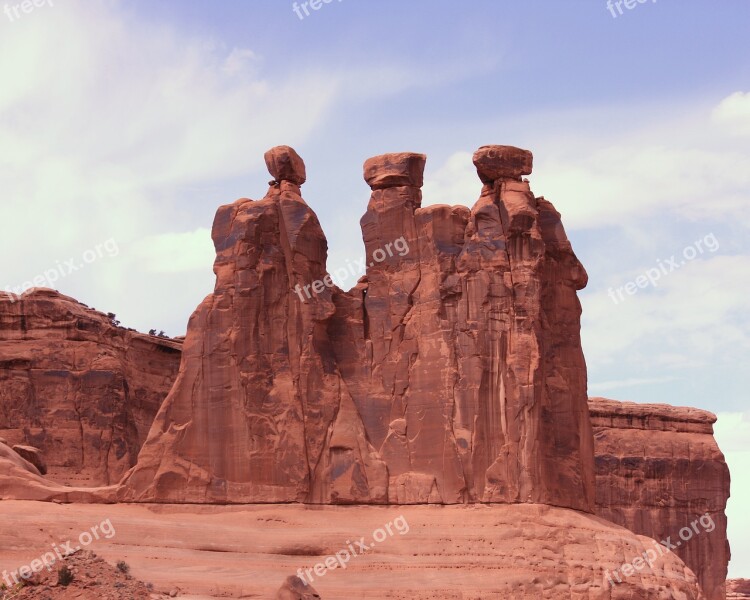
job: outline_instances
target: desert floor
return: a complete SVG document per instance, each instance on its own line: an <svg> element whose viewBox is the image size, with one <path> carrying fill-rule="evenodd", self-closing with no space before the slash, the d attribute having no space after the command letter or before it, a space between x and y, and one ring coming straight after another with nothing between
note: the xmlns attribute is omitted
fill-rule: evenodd
<svg viewBox="0 0 750 600"><path fill-rule="evenodd" d="M316 507L297 505L245 505L241 506L62 504L22 501L0 501L0 570L13 571L69 540L73 548L86 541L96 525L99 538L85 547L112 564L124 559L134 578L153 584L156 591L167 592L177 588L181 598L272 598L286 577L319 564L320 576L311 571L313 584L324 600L360 598L441 599L540 598L561 592L566 595L596 582L599 592L585 597L611 597L604 573L643 552L650 542L603 520L577 512L540 505L340 507ZM327 558L339 554L344 561L347 551L350 556L344 567L322 570Z"/></svg>

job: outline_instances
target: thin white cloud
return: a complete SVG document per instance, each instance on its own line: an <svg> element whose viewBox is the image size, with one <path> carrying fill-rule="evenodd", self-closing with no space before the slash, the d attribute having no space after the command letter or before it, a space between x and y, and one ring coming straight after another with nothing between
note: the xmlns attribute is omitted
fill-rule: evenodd
<svg viewBox="0 0 750 600"><path fill-rule="evenodd" d="M715 122L724 127L730 133L741 135L750 135L750 92L746 92L738 91L724 99L713 111L712 116Z"/></svg>
<svg viewBox="0 0 750 600"><path fill-rule="evenodd" d="M669 214L693 220L712 219L727 222L739 220L750 228L750 219L739 212L747 201L746 191L750 186L750 171L746 167L750 158L750 149L709 149L699 137L687 148L680 142L670 148L667 136L655 136L654 140L636 144L628 143L597 151L590 155L571 160L559 158L543 161L534 180L535 188L548 194L573 228L580 229L621 225L628 222L639 222L661 214Z"/></svg>
<svg viewBox="0 0 750 600"><path fill-rule="evenodd" d="M639 386L666 383L674 381L678 378L672 376L663 376L665 377L647 378L631 378L627 379L598 382L588 382L589 393L605 392L617 389Z"/></svg>
<svg viewBox="0 0 750 600"><path fill-rule="evenodd" d="M750 214L746 209L750 184L750 140L732 135L743 128L750 130L750 93L739 92L717 101L715 108L697 107L688 114L664 119L656 125L645 120L642 129L618 135L609 133L605 136L594 126L571 137L569 131L549 135L543 132L537 136L540 141L533 149L535 153L534 173L530 178L534 192L551 200L563 215L568 231L610 227L641 226L650 219L666 215L689 220L711 220L750 228ZM428 167L425 182L425 204L467 202L478 196L480 186L468 148L456 152L435 170ZM565 121L565 115L559 115L559 121ZM670 114L667 107L662 114Z"/></svg>
<svg viewBox="0 0 750 600"><path fill-rule="evenodd" d="M432 169L428 161L423 190L423 206L436 204L461 205L471 205L479 196L482 186L472 161L472 153L467 151L460 151L453 154L438 169Z"/></svg>
<svg viewBox="0 0 750 600"><path fill-rule="evenodd" d="M412 87L428 87L466 76L457 60L448 73L421 73L404 63L361 66L350 72L327 65L269 73L264 68L263 48L227 46L219 40L179 32L173 25L140 19L122 3L70 0L27 15L18 23L4 23L0 37L0 188L3 192L4 214L0 251L11 256L23 248L23 260L5 264L3 283L14 286L105 239L114 238L123 250L117 260L70 277L59 283L60 291L119 314L124 324L140 328L179 329L213 284L212 260L195 230L208 226L215 208L238 197L225 193L236 179L263 168L263 151L282 142L300 147L320 128L337 104L398 94ZM184 254L175 257L175 246L187 242ZM171 277L195 269L189 280ZM209 210L195 210L199 202L211 204Z"/></svg>
<svg viewBox="0 0 750 600"><path fill-rule="evenodd" d="M260 58L253 50L245 48L234 48L224 61L223 70L230 75L234 75L247 70L250 64L251 65Z"/></svg>
<svg viewBox="0 0 750 600"><path fill-rule="evenodd" d="M198 270L209 270L215 256L215 252L211 237L211 231L206 228L200 228L191 232L158 234L140 239L133 245L132 256L140 266L144 266L147 271L157 273L181 273Z"/></svg>
<svg viewBox="0 0 750 600"><path fill-rule="evenodd" d="M115 238L123 253L115 260L88 268L59 282L60 291L119 314L123 323L143 329L155 326L176 332L213 285L212 257L205 233L215 207L235 198L219 197L200 198L198 189L263 168L263 151L281 142L300 144L320 125L337 99L339 78L315 73L272 75L262 72L261 57L251 48L225 48L222 44L175 31L171 26L137 21L117 3L70 1L35 11L16 23L3 23L0 39L0 188L3 192L3 224L0 249L5 256L23 256L23 260L5 262L2 284L17 285L70 257L75 257L104 239ZM174 280L164 275L195 269L203 262L203 272L180 282L177 294ZM205 214L193 209L198 200L213 204Z"/></svg>
<svg viewBox="0 0 750 600"><path fill-rule="evenodd" d="M750 320L746 315L747 299L750 295L750 277L741 275L750 272L750 256L713 256L691 262L660 280L658 286L638 290L636 294L616 303L608 296L607 286L596 292L583 295L583 343L590 368L619 361L624 365L672 368L693 368L724 359L734 363L741 356L750 357Z"/></svg>

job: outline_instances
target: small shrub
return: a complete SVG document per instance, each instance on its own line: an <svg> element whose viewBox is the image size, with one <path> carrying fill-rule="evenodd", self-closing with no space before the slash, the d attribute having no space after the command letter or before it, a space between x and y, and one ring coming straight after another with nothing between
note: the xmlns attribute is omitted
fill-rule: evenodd
<svg viewBox="0 0 750 600"><path fill-rule="evenodd" d="M121 573L128 574L130 570L130 569L129 565L125 562L121 560L116 563L117 570L118 569Z"/></svg>
<svg viewBox="0 0 750 600"><path fill-rule="evenodd" d="M73 581L74 577L72 572L67 565L63 565L58 571L58 584L65 587L69 585Z"/></svg>

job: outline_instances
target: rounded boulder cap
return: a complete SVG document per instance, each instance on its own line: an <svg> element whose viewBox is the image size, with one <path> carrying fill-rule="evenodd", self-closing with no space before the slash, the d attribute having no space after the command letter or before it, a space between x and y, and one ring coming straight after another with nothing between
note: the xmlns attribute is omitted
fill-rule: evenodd
<svg viewBox="0 0 750 600"><path fill-rule="evenodd" d="M370 158L364 163L364 178L372 190L383 189L392 187L407 186L421 188L423 184L423 177L426 160L426 155L416 153L405 152L384 154Z"/></svg>
<svg viewBox="0 0 750 600"><path fill-rule="evenodd" d="M264 155L265 162L269 172L276 181L288 181L297 185L302 185L306 180L306 171L304 162L295 150L288 146L283 145L274 147L266 152Z"/></svg>
<svg viewBox="0 0 750 600"><path fill-rule="evenodd" d="M487 184L499 179L519 179L524 175L531 174L533 166L533 156L530 151L511 146L497 145L487 145L479 148L473 155L473 162L477 169L478 174L482 182Z"/></svg>

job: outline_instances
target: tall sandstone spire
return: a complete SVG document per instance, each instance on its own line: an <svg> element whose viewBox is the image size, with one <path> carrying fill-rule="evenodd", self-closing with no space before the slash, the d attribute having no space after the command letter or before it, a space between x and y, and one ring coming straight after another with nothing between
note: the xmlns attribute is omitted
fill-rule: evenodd
<svg viewBox="0 0 750 600"><path fill-rule="evenodd" d="M373 193L361 223L367 256L367 273L349 293L334 286L326 270L327 243L315 214L300 196L306 168L294 149L283 146L269 150L265 159L274 180L262 201L241 200L219 209L214 224L216 287L191 317L179 376L156 419L134 469L125 477L119 493L122 499L169 502L446 503L491 502L537 502L591 511L593 507L593 442L586 397L586 370L580 343L580 305L575 294L588 280L566 237L558 214L549 202L534 196L522 176L531 173L532 153L508 146L482 146L473 157L483 188L475 207L439 205L420 207L425 155L409 153L389 154L367 160L363 174Z"/></svg>
<svg viewBox="0 0 750 600"><path fill-rule="evenodd" d="M390 502L538 502L590 510L593 502L593 445L586 398L586 370L580 343L580 305L575 294L588 280L566 237L559 216L549 202L534 197L522 175L531 173L532 153L512 147L487 145L476 152L473 160L484 186L475 207L436 205L421 208L421 186L425 157L417 154L388 154L365 162L365 177L373 192L361 224L368 258L399 237L408 241L409 253L395 253L380 262L369 261L366 279L349 294L336 294L337 312L334 322L346 321L333 332L338 361L371 440L388 466Z"/></svg>

